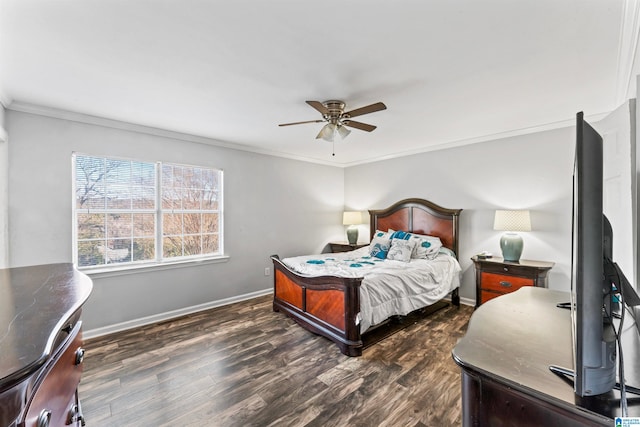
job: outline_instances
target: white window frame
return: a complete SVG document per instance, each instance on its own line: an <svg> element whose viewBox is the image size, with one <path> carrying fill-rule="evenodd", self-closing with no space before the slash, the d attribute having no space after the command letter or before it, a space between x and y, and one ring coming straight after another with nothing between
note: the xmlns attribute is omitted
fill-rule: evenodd
<svg viewBox="0 0 640 427"><path fill-rule="evenodd" d="M215 262L228 259L224 254L224 213L223 206L224 184L224 173L222 169L198 165L179 164L175 163L95 155L85 153L73 152L72 157L72 212L73 222L72 237L73 262L79 269L88 273L110 272L115 271L161 267L190 264L196 262L211 261ZM76 186L76 156L84 156L107 160L139 162L154 165L155 208L151 209L131 210L123 209L99 209L94 212L107 215L111 213L151 213L155 215L155 227L153 237L155 241L155 259L147 260L106 263L88 266L79 266L79 255L78 244L80 240L78 236L78 214ZM168 257L163 257L163 240L164 236L162 224L163 214L170 211L174 213L217 213L218 217L217 225L218 251L214 253ZM217 176L218 184L216 189L217 195L217 209L163 209L162 196L162 165L169 165L175 167L200 169L214 172ZM105 241L107 236L105 231Z"/></svg>

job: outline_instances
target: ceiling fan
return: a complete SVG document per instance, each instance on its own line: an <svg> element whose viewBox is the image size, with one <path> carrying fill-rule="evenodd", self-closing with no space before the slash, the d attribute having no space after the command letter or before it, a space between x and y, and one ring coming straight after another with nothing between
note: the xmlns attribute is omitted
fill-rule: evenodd
<svg viewBox="0 0 640 427"><path fill-rule="evenodd" d="M375 130L376 126L352 120L351 118L387 109L385 103L379 102L346 112L344 110L346 105L345 102L337 100L329 100L324 102L314 101L306 101L306 103L318 111L322 114L322 119L280 124L279 126L286 126L310 123L316 123L327 122L316 136L316 140L321 138L327 141L333 142L335 137L336 133L343 139L352 132L345 127L354 128L369 132Z"/></svg>

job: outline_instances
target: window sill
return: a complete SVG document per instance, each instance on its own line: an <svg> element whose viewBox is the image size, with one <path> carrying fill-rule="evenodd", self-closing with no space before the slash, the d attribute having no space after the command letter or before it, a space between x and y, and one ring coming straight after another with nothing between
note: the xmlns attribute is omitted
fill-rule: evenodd
<svg viewBox="0 0 640 427"><path fill-rule="evenodd" d="M81 268L78 270L92 278L99 278L133 274L160 271L164 270L189 267L227 262L230 256L224 255L210 258L195 259L169 262L122 266L104 268L86 269Z"/></svg>

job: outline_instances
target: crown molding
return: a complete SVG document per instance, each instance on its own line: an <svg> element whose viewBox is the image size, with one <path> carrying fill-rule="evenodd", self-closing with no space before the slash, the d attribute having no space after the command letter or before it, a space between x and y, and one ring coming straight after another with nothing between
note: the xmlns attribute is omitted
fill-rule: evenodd
<svg viewBox="0 0 640 427"><path fill-rule="evenodd" d="M575 126L575 118L540 125L460 140L454 140L383 156L374 157L355 162L343 163L323 161L316 159L248 146L230 143L204 137L151 127L110 119L49 107L13 101L7 108L9 110L55 118L65 120L140 133L230 149L317 164L341 168L345 168L435 151L448 149L485 142L573 126ZM592 122L597 122L611 112L598 113L585 117ZM6 133L0 126L0 141L4 132L6 142Z"/></svg>
<svg viewBox="0 0 640 427"><path fill-rule="evenodd" d="M0 143L7 142L8 138L8 134L5 128L4 127L3 123L0 123ZM5 112L7 103L5 103L3 95L3 94L0 90L0 115L3 115Z"/></svg>
<svg viewBox="0 0 640 427"><path fill-rule="evenodd" d="M196 143L219 147L228 149L278 157L336 167L341 167L335 163L278 152L245 145L226 142L206 137L142 125L75 112L46 106L14 101L7 108L8 110L54 118L86 124L90 124L105 127L150 135Z"/></svg>
<svg viewBox="0 0 640 427"><path fill-rule="evenodd" d="M0 104L3 108L7 109L10 104L11 104L12 100L5 92L1 87L0 90Z"/></svg>
<svg viewBox="0 0 640 427"><path fill-rule="evenodd" d="M575 117L570 119L538 125L537 126L518 129L492 134L460 140L454 140L413 150L406 151L364 160L343 165L343 167L349 167L413 155L442 150L454 148L479 143L493 141L502 139L547 131L575 126ZM604 113L592 114L584 117L591 122L596 122L607 116L611 112L602 112Z"/></svg>

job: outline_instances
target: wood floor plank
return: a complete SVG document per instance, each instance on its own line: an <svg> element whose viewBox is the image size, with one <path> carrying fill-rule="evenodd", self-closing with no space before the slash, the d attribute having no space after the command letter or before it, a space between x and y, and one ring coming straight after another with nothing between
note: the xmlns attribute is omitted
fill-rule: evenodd
<svg viewBox="0 0 640 427"><path fill-rule="evenodd" d="M461 415L459 369L451 358L451 350L464 333L473 308L469 307L448 307L422 318L413 319L392 335L366 348L360 358L342 356L335 344L304 329L282 314L272 311L271 296L266 296L86 341L85 369L79 391L85 417L89 426L289 426L427 426L460 425Z"/></svg>

